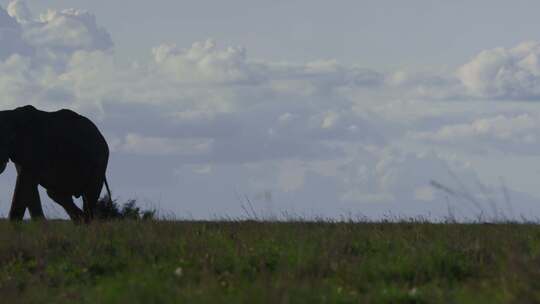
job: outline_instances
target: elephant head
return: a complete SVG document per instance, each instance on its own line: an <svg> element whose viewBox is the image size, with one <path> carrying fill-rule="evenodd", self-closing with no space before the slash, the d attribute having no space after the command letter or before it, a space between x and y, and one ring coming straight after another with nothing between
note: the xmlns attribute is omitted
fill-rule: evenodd
<svg viewBox="0 0 540 304"><path fill-rule="evenodd" d="M4 172L10 157L10 149L12 145L16 135L16 130L15 125L13 119L13 111L0 111L0 174Z"/></svg>
<svg viewBox="0 0 540 304"><path fill-rule="evenodd" d="M14 141L17 135L17 131L29 123L33 119L33 114L36 110L34 106L29 105L21 107L12 110L8 110L0 111L0 174L3 173L10 158Z"/></svg>
<svg viewBox="0 0 540 304"><path fill-rule="evenodd" d="M34 114L37 110L36 108L30 105L20 107L13 110L8 110L0 111L0 174L3 173L12 154L15 140L19 132L34 120Z"/></svg>
<svg viewBox="0 0 540 304"><path fill-rule="evenodd" d="M3 173L6 167L9 160L10 135L11 135L9 130L6 130L5 125L4 127L2 123L0 123L0 134L4 134L0 140L0 174Z"/></svg>

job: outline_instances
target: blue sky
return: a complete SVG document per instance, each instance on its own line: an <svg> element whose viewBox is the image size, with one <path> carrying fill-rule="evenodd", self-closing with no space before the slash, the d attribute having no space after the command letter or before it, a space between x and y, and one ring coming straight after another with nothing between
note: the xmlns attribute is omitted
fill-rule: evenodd
<svg viewBox="0 0 540 304"><path fill-rule="evenodd" d="M535 1L406 1L224 1L18 1L0 1L0 97L2 109L30 103L47 110L71 108L93 119L103 131L112 149L109 178L114 194L122 199L136 198L168 214L197 218L245 215L242 206L247 196L261 213L269 215L285 212L308 216L336 217L361 214L376 218L388 213L438 218L448 215L449 209L461 217L475 218L479 213L540 216L539 166L540 130L540 47L538 5ZM14 180L13 169L0 177L0 212L7 213ZM61 210L42 195L49 217L65 216ZM430 186L433 179L452 189L453 195Z"/></svg>

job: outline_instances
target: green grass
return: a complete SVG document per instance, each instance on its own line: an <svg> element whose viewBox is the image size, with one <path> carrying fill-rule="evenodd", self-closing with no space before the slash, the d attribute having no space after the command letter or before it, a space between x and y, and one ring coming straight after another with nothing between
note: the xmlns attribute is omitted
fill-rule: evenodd
<svg viewBox="0 0 540 304"><path fill-rule="evenodd" d="M469 224L389 223L288 223L125 221L76 226L60 221L16 224L0 221L0 295L2 303L153 303L476 303L524 303L540 301L540 226L525 224L499 224L491 225Z"/></svg>

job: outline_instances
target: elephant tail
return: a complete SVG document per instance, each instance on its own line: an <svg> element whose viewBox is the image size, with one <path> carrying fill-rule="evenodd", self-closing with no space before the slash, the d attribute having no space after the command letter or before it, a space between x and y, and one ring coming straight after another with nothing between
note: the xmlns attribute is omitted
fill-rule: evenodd
<svg viewBox="0 0 540 304"><path fill-rule="evenodd" d="M106 176L104 176L104 183L106 188L110 203L112 203L112 198L110 189L107 181Z"/></svg>

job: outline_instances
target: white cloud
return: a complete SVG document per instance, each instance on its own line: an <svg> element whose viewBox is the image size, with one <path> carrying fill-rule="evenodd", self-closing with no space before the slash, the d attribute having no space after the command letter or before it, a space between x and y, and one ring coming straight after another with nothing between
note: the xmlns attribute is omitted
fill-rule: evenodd
<svg viewBox="0 0 540 304"><path fill-rule="evenodd" d="M31 76L30 69L30 61L28 58L17 55L13 55L3 62L0 62L0 90L2 97L2 102L4 106L11 106L18 105L20 101L27 97L31 101L36 93L35 86L36 88L35 79Z"/></svg>
<svg viewBox="0 0 540 304"><path fill-rule="evenodd" d="M211 39L203 42L196 42L190 48L184 49L179 48L175 45L161 45L153 49L155 62L167 73L179 82L192 83L233 84L266 85L271 86L273 90L281 92L302 92L306 95L310 95L342 86L377 86L382 84L383 76L375 71L354 67L346 67L333 60L322 60L310 62L302 65L286 63L277 63L261 61L248 60L246 50L241 47L230 47L223 49L218 49L215 42Z"/></svg>
<svg viewBox="0 0 540 304"><path fill-rule="evenodd" d="M404 96L415 99L430 100L443 100L460 99L464 97L463 86L459 80L455 76L454 70L449 68L428 68L412 70L408 69L401 69L388 74L385 79L386 90L395 90L394 95L404 97Z"/></svg>
<svg viewBox="0 0 540 304"><path fill-rule="evenodd" d="M327 129L331 128L336 124L340 117L338 116L340 115L334 112L327 112L324 116L321 126L323 129Z"/></svg>
<svg viewBox="0 0 540 304"><path fill-rule="evenodd" d="M257 82L260 72L255 65L247 62L245 49L238 47L230 47L224 50L218 50L213 40L207 40L203 42L194 43L189 49L181 49L173 45L161 45L153 49L153 52L156 63L165 71L169 73L178 81L192 83L202 82L207 83L250 83Z"/></svg>
<svg viewBox="0 0 540 304"><path fill-rule="evenodd" d="M457 75L463 84L473 96L484 98L511 99L537 99L540 95L540 64L538 57L540 54L540 44L536 42L525 42L511 49L501 48L497 48L483 51L476 56L470 61L459 68Z"/></svg>
<svg viewBox="0 0 540 304"><path fill-rule="evenodd" d="M0 43L2 47L0 51L0 60L5 59L14 54L31 57L38 64L42 64L45 60L49 64L62 62L66 56L78 51L110 50L113 45L110 34L97 24L95 16L88 12L82 10L68 9L60 11L50 10L35 19L23 0L16 0L9 3L7 10L0 8Z"/></svg>
<svg viewBox="0 0 540 304"><path fill-rule="evenodd" d="M425 132L419 132L410 134L411 138L422 141L451 145L464 149L469 149L475 151L482 151L490 148L499 150L505 152L536 153L539 144L540 134L540 121L538 117L523 112L523 114L508 115L500 114L494 117L480 118L467 123L451 124L443 126L437 130Z"/></svg>
<svg viewBox="0 0 540 304"><path fill-rule="evenodd" d="M511 48L500 47L482 51L467 62L455 69L444 66L411 70L411 69L398 70L387 74L385 78L385 90L389 91L393 97L405 97L428 100L491 100L495 99L506 100L536 100L540 98L540 43L533 41L528 41Z"/></svg>
<svg viewBox="0 0 540 304"><path fill-rule="evenodd" d="M36 57L40 63L44 60L53 61L58 60L78 50L92 51L97 50L110 50L113 45L110 34L103 27L98 26L94 15L83 10L69 9L59 11L55 10L49 10L35 19L23 0L16 0L9 3L7 10L0 8L0 43L2 47L0 51L0 59L4 59L14 54Z"/></svg>
<svg viewBox="0 0 540 304"><path fill-rule="evenodd" d="M16 19L18 23L24 24L32 21L32 14L28 8L25 2L21 0L14 0L9 3L7 9L7 13L12 17Z"/></svg>
<svg viewBox="0 0 540 304"><path fill-rule="evenodd" d="M106 50L111 48L113 44L109 33L105 30L97 25L95 16L87 11L72 9L67 9L61 11L49 10L45 13L40 15L39 20L34 20L22 24L24 30L23 39L37 49L51 49L57 52L64 52L69 53L78 50L84 50L88 51L99 50Z"/></svg>
<svg viewBox="0 0 540 304"><path fill-rule="evenodd" d="M0 49L0 60L8 57L13 54L27 55L32 53L31 47L22 38L22 30L20 25L15 19L8 15L6 11L0 8L0 45L2 46Z"/></svg>
<svg viewBox="0 0 540 304"><path fill-rule="evenodd" d="M68 9L60 11L50 10L40 15L38 19L33 18L32 14L23 1L17 0L9 3L7 11L0 8L0 41L2 45L1 58L6 58L13 54L32 55L37 52L42 59L52 60L60 56L80 50L90 51L97 50L110 50L113 44L110 34L97 24L95 16L88 12L82 10Z"/></svg>

